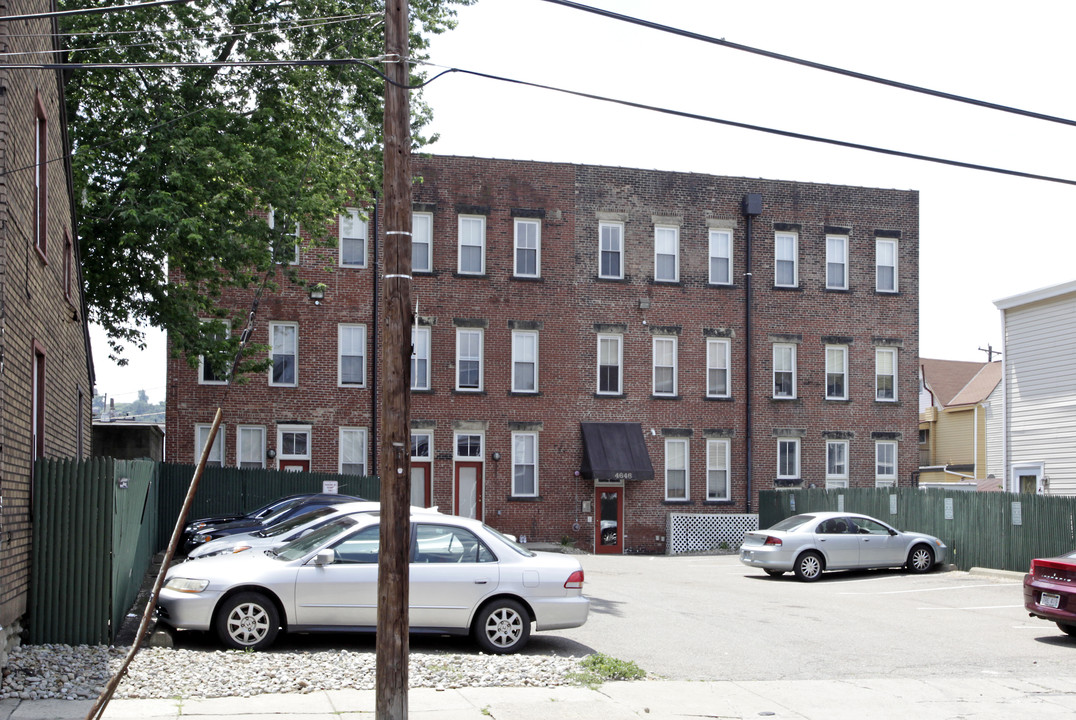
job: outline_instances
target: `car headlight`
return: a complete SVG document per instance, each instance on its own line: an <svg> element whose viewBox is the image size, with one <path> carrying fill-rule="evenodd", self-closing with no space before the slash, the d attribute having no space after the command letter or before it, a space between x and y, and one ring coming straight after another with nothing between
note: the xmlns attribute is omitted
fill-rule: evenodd
<svg viewBox="0 0 1076 720"><path fill-rule="evenodd" d="M236 553L242 552L251 548L252 546L248 544L240 544L233 547L231 551L233 554Z"/></svg>
<svg viewBox="0 0 1076 720"><path fill-rule="evenodd" d="M209 584L209 580L184 578L182 577L173 577L168 579L165 584L165 588L179 592L190 593L199 593L205 590Z"/></svg>
<svg viewBox="0 0 1076 720"><path fill-rule="evenodd" d="M204 543L209 541L213 539L213 535L196 535L194 538L194 542L199 543Z"/></svg>

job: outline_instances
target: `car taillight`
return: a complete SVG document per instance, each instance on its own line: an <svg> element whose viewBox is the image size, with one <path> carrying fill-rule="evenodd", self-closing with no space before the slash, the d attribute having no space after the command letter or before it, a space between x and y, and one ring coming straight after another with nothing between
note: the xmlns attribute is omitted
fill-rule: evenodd
<svg viewBox="0 0 1076 720"><path fill-rule="evenodd" d="M781 539L773 536L767 536L764 545L780 546L784 545Z"/></svg>
<svg viewBox="0 0 1076 720"><path fill-rule="evenodd" d="M564 589L582 589L584 581L584 573L581 569L571 574L564 584Z"/></svg>

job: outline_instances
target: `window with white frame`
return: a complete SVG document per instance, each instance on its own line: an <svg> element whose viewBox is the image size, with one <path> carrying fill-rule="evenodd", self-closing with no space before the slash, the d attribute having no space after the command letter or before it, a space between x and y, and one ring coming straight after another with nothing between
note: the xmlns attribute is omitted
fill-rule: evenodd
<svg viewBox="0 0 1076 720"><path fill-rule="evenodd" d="M876 368L876 401L896 401L897 397L896 391L897 355L896 348L876 348L875 352L876 358L875 362Z"/></svg>
<svg viewBox="0 0 1076 720"><path fill-rule="evenodd" d="M277 425L277 441L278 451L277 456L278 464L282 461L304 461L309 462L311 458L311 425Z"/></svg>
<svg viewBox="0 0 1076 720"><path fill-rule="evenodd" d="M707 342L707 397L718 398L730 397L729 363L730 359L730 343L729 339L709 338Z"/></svg>
<svg viewBox="0 0 1076 720"><path fill-rule="evenodd" d="M709 229L709 283L723 285L732 284L732 231L724 229Z"/></svg>
<svg viewBox="0 0 1076 720"><path fill-rule="evenodd" d="M624 277L623 246L623 239L624 227L622 223L611 223L601 222L599 226L600 241L599 278L619 279Z"/></svg>
<svg viewBox="0 0 1076 720"><path fill-rule="evenodd" d="M270 370L269 384L273 386L297 386L297 347L298 325L293 323L270 322L269 327L272 366Z"/></svg>
<svg viewBox="0 0 1076 720"><path fill-rule="evenodd" d="M826 444L826 474L825 479L827 488L839 488L848 487L848 456L849 444L847 440L828 440Z"/></svg>
<svg viewBox="0 0 1076 720"><path fill-rule="evenodd" d="M848 236L841 236L831 235L826 237L826 289L848 289Z"/></svg>
<svg viewBox="0 0 1076 720"><path fill-rule="evenodd" d="M515 237L515 276L520 277L539 277L541 265L541 225L539 220L516 218L514 223Z"/></svg>
<svg viewBox="0 0 1076 720"><path fill-rule="evenodd" d="M431 386L430 373L431 328L427 326L412 326L411 383L411 390L429 390Z"/></svg>
<svg viewBox="0 0 1076 720"><path fill-rule="evenodd" d="M793 233L775 233L775 287L798 287L798 236Z"/></svg>
<svg viewBox="0 0 1076 720"><path fill-rule="evenodd" d="M340 427L339 432L339 474L366 475L367 443L367 428Z"/></svg>
<svg viewBox="0 0 1076 720"><path fill-rule="evenodd" d="M622 347L622 335L598 335L598 394L622 394L622 366L623 362Z"/></svg>
<svg viewBox="0 0 1076 720"><path fill-rule="evenodd" d="M432 272L432 237L433 217L432 213L420 212L414 212L412 216L412 272Z"/></svg>
<svg viewBox="0 0 1076 720"><path fill-rule="evenodd" d="M249 469L265 467L265 455L266 451L265 440L265 428L261 426L237 426L236 431L236 467Z"/></svg>
<svg viewBox="0 0 1076 720"><path fill-rule="evenodd" d="M658 396L675 396L677 392L677 338L673 336L654 336L653 341L653 395Z"/></svg>
<svg viewBox="0 0 1076 720"><path fill-rule="evenodd" d="M534 331L512 331L512 392L535 393L538 389L537 367L538 353L538 333Z"/></svg>
<svg viewBox="0 0 1076 720"><path fill-rule="evenodd" d="M210 450L207 456L206 467L223 467L225 455L225 425L220 425ZM196 465L200 462L203 451L212 430L212 424L196 424L195 429L194 461Z"/></svg>
<svg viewBox="0 0 1076 720"><path fill-rule="evenodd" d="M456 389L463 391L478 391L483 389L483 331L479 329L473 329L457 328L457 350L456 354L457 370L457 380Z"/></svg>
<svg viewBox="0 0 1076 720"><path fill-rule="evenodd" d="M274 208L269 208L268 223L270 228L281 232L279 237L274 234L274 239L271 248L271 255L275 263L282 264L298 265L300 261L299 243L300 239L300 228L298 222L291 222L282 215L278 218Z"/></svg>
<svg viewBox="0 0 1076 720"><path fill-rule="evenodd" d="M675 282L679 280L678 252L679 248L679 228L675 226L667 226L657 225L654 230L654 246L655 250L654 273L655 281L664 282Z"/></svg>
<svg viewBox="0 0 1076 720"><path fill-rule="evenodd" d="M897 241L893 239L876 238L876 290L879 292L894 293L898 291L897 257Z"/></svg>
<svg viewBox="0 0 1076 720"><path fill-rule="evenodd" d="M367 224L357 208L346 208L345 214L339 216L339 234L338 238L339 256L339 265L343 267L362 268L367 266Z"/></svg>
<svg viewBox="0 0 1076 720"><path fill-rule="evenodd" d="M338 387L364 387L366 376L366 326L359 324L338 324Z"/></svg>
<svg viewBox="0 0 1076 720"><path fill-rule="evenodd" d="M689 496L689 471L688 440L683 438L666 438L665 443L665 500L687 500Z"/></svg>
<svg viewBox="0 0 1076 720"><path fill-rule="evenodd" d="M875 481L876 487L890 487L895 485L897 480L897 443L893 441L877 441L875 445L876 457L876 476Z"/></svg>
<svg viewBox="0 0 1076 720"><path fill-rule="evenodd" d="M458 460L481 459L483 456L483 435L472 433L456 433L455 438L454 459Z"/></svg>
<svg viewBox="0 0 1076 720"><path fill-rule="evenodd" d="M794 399L796 395L796 344L781 344L773 345L773 384L774 388L773 397L779 399Z"/></svg>
<svg viewBox="0 0 1076 720"><path fill-rule="evenodd" d="M845 400L848 396L847 387L848 365L848 347L830 345L825 347L826 359L826 399L833 400Z"/></svg>
<svg viewBox="0 0 1076 720"><path fill-rule="evenodd" d="M709 438L707 442L707 501L726 501L730 499L729 462L730 448L730 440L721 438Z"/></svg>
<svg viewBox="0 0 1076 720"><path fill-rule="evenodd" d="M33 216L32 221L33 242L38 253L43 257L47 256L48 220L48 169L50 162L48 147L48 122L44 104L39 93L35 93L35 109L36 113L34 147L35 156L34 161Z"/></svg>
<svg viewBox="0 0 1076 720"><path fill-rule="evenodd" d="M800 438L779 438L777 450L777 478L791 480L800 478Z"/></svg>
<svg viewBox="0 0 1076 720"><path fill-rule="evenodd" d="M227 383L229 371L227 367L216 369L211 364L207 364L204 356L199 356L199 383L210 385L223 385ZM230 324L228 320L223 321L224 326L221 333L214 333L211 339L216 342L222 341L230 336ZM203 320L203 323L211 321Z"/></svg>
<svg viewBox="0 0 1076 720"><path fill-rule="evenodd" d="M433 460L433 449L432 434L428 432L411 432L411 461L428 462Z"/></svg>
<svg viewBox="0 0 1076 720"><path fill-rule="evenodd" d="M536 497L538 493L538 474L537 452L538 434L531 432L514 432L512 436L512 467L513 471L512 488L512 495L516 497Z"/></svg>
<svg viewBox="0 0 1076 720"><path fill-rule="evenodd" d="M482 216L472 216L460 215L458 219L458 273L463 274L485 274L485 232L486 218Z"/></svg>

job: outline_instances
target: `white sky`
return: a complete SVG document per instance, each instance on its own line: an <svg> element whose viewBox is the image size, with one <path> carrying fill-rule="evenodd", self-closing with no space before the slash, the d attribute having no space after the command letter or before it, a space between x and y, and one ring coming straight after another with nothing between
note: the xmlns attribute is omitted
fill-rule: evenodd
<svg viewBox="0 0 1076 720"><path fill-rule="evenodd" d="M431 130L442 138L427 150L442 154L578 163L916 190L920 192L920 353L925 357L984 362L986 345L1001 349L1000 317L993 300L1076 279L1076 224L1067 221L1076 196L1075 186L998 175L789 139L454 73L433 82L423 93L435 112ZM846 78L609 19L540 0L483 0L459 10L459 28L432 40L432 63L714 117L954 160L1076 180L1076 127L1024 118ZM1071 33L1076 24L1076 4L1068 0L945 0L907 0L901 3L783 0L590 0L586 4L736 43L897 81L1064 118L1076 119L1076 95L1071 86ZM164 399L164 339L155 334L146 353L130 353L131 367L117 371L108 360L103 341L93 343L99 390L126 402L144 388L153 402Z"/></svg>

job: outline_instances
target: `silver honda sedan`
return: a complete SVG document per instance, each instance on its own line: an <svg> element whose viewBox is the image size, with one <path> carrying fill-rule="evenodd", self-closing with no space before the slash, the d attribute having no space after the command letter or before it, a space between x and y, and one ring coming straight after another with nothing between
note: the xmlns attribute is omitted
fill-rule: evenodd
<svg viewBox="0 0 1076 720"><path fill-rule="evenodd" d="M740 552L740 561L746 565L759 568L774 577L791 571L802 581L816 581L825 570L863 569L905 567L916 573L928 572L946 559L947 547L940 539L923 533L900 531L877 519L862 514L833 512L815 512L791 516L767 529L747 533Z"/></svg>
<svg viewBox="0 0 1076 720"><path fill-rule="evenodd" d="M276 549L202 558L173 565L168 571L158 604L158 620L176 629L213 630L225 645L239 649L267 649L281 632L346 631L377 631L379 518L368 513L342 517ZM497 654L516 652L528 643L532 624L538 631L578 627L586 622L590 601L581 593L585 574L575 557L554 553L532 552L479 521L428 512L411 517L410 599L409 620L412 633L471 635L484 651Z"/></svg>

